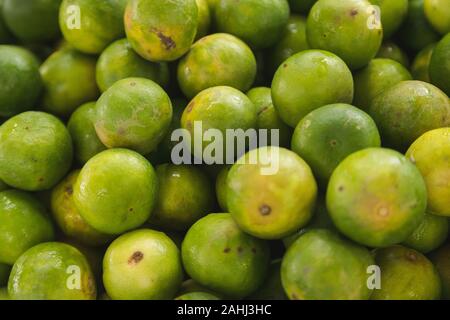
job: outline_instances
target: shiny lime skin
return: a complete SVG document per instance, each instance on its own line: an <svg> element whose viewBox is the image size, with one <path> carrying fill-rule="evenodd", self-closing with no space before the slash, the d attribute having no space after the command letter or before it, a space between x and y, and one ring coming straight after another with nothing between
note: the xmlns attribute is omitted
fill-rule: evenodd
<svg viewBox="0 0 450 320"><path fill-rule="evenodd" d="M10 265L14 264L21 254L36 244L47 241L51 241L54 237L54 232L52 224L44 208L34 197L27 193L15 190L8 190L0 193L0 263L5 263Z"/></svg>
<svg viewBox="0 0 450 320"><path fill-rule="evenodd" d="M387 41L382 44L376 56L376 58L384 58L393 60L398 62L408 69L409 66L409 59L407 55L398 45L393 42L389 41Z"/></svg>
<svg viewBox="0 0 450 320"><path fill-rule="evenodd" d="M181 259L179 250L172 240L163 233L148 229L142 229L127 233L116 239L108 248L103 260L103 280L108 296L115 300L150 300L173 299L181 284L183 277L183 273Z"/></svg>
<svg viewBox="0 0 450 320"><path fill-rule="evenodd" d="M163 89L157 84L150 80L142 78L127 78L118 81L102 94L96 105L96 112L95 129L99 138L103 144L110 148L126 148L134 150L142 154L147 154L155 149L162 140L170 126L172 118L172 105L169 97Z"/></svg>
<svg viewBox="0 0 450 320"><path fill-rule="evenodd" d="M125 12L125 28L127 37L135 51L144 58L151 61L173 61L179 58L187 52L193 42L197 32L198 18L198 11L196 0L129 0Z"/></svg>
<svg viewBox="0 0 450 320"><path fill-rule="evenodd" d="M169 69L167 63L155 63L147 61L135 53L127 39L122 39L114 42L103 51L99 58L96 68L96 77L97 83L101 91L104 92L116 82L119 80L131 77L138 77L150 79L157 83L163 87L167 86L169 81Z"/></svg>
<svg viewBox="0 0 450 320"><path fill-rule="evenodd" d="M187 273L198 283L227 297L234 298L243 298L255 291L263 283L268 271L270 254L268 243L262 240L257 239L241 231L228 213L213 213L199 220L190 228L182 244L182 254L183 264Z"/></svg>
<svg viewBox="0 0 450 320"><path fill-rule="evenodd" d="M251 296L247 297L251 300L288 300L281 281L281 260L273 260L270 265L268 275L265 281L261 287L255 292Z"/></svg>
<svg viewBox="0 0 450 320"><path fill-rule="evenodd" d="M257 109L257 129L267 129L267 145L288 146L292 135L292 129L282 121L278 113L273 104L271 94L271 89L266 87L256 87L247 92L247 95ZM271 134L273 129L278 130L278 141L272 141Z"/></svg>
<svg viewBox="0 0 450 320"><path fill-rule="evenodd" d="M178 77L178 82L183 93L190 99L203 90L211 87L220 86L228 86L233 87L241 91L247 91L252 85L255 79L256 71L256 60L254 55L250 48L241 40L230 34L219 33L204 37L198 41L192 46L190 51L180 60L177 71Z"/></svg>
<svg viewBox="0 0 450 320"><path fill-rule="evenodd" d="M412 80L412 77L409 71L399 63L393 60L376 58L370 61L368 65L354 74L354 79L355 91L353 104L367 111L371 102L376 96L385 90L402 81Z"/></svg>
<svg viewBox="0 0 450 320"><path fill-rule="evenodd" d="M220 171L216 178L215 190L219 206L224 212L228 212L228 208L226 200L227 196L226 197L227 191L227 187L226 183L228 175L229 170L231 169L231 165L225 165Z"/></svg>
<svg viewBox="0 0 450 320"><path fill-rule="evenodd" d="M0 117L8 117L36 107L36 103L42 89L42 80L39 71L39 63L35 56L27 50L17 46L5 45L0 45Z"/></svg>
<svg viewBox="0 0 450 320"><path fill-rule="evenodd" d="M95 100L99 97L99 92L95 78L96 58L79 52L70 48L65 48L54 53L41 65L40 70L44 85L44 92L42 98L42 106L45 111L63 117L68 117L78 107L84 103Z"/></svg>
<svg viewBox="0 0 450 320"><path fill-rule="evenodd" d="M450 167L449 163L450 153L450 128L446 127L429 131L418 138L410 147L407 151L406 156L414 163L421 173L425 180L427 186L428 200L428 205L430 212L440 216L450 217Z"/></svg>
<svg viewBox="0 0 450 320"><path fill-rule="evenodd" d="M429 71L431 82L437 86L442 90L448 95L450 95L450 32L436 45L433 51L429 65Z"/></svg>
<svg viewBox="0 0 450 320"><path fill-rule="evenodd" d="M92 54L100 54L111 42L124 36L123 14L128 0L63 0L60 8L59 17L59 21L60 27L66 41L78 50L85 53Z"/></svg>
<svg viewBox="0 0 450 320"><path fill-rule="evenodd" d="M63 0L37 0L29 1L3 0L2 15L9 30L19 39L26 42L43 42L55 40L60 36L60 32L58 22L58 17L59 7L62 1Z"/></svg>
<svg viewBox="0 0 450 320"><path fill-rule="evenodd" d="M374 264L372 257L367 249L339 237L336 233L323 229L312 229L301 236L291 245L282 260L281 272L282 284L290 300L365 300L369 299L371 292L366 283L368 275L367 268Z"/></svg>
<svg viewBox="0 0 450 320"><path fill-rule="evenodd" d="M431 260L436 267L440 276L442 285L442 298L449 300L450 298L450 244L446 244L440 248L431 255Z"/></svg>
<svg viewBox="0 0 450 320"><path fill-rule="evenodd" d="M195 222L213 210L215 202L213 191L213 186L207 175L198 168L192 165L182 165L164 164L156 167L159 184L159 190L155 207L150 220L151 223L166 230L186 230Z"/></svg>
<svg viewBox="0 0 450 320"><path fill-rule="evenodd" d="M298 13L307 14L311 8L317 0L289 0L290 9L294 12Z"/></svg>
<svg viewBox="0 0 450 320"><path fill-rule="evenodd" d="M326 198L328 211L337 228L345 235L354 241L370 247L384 247L404 241L419 225L424 218L427 200L426 185L418 169L403 155L393 150L380 148L369 148L353 153L341 162L332 174L328 186Z"/></svg>
<svg viewBox="0 0 450 320"><path fill-rule="evenodd" d="M444 35L450 32L450 0L424 0L424 9L425 15L427 19L436 31L443 35Z"/></svg>
<svg viewBox="0 0 450 320"><path fill-rule="evenodd" d="M195 40L197 40L207 35L209 32L211 25L212 22L211 11L210 7L208 3L209 0L196 0L196 2L198 10L198 18L197 31L196 35Z"/></svg>
<svg viewBox="0 0 450 320"><path fill-rule="evenodd" d="M79 175L80 170L76 170L71 173L57 185L53 189L51 193L51 211L54 219L63 234L80 242L86 245L91 246L101 245L105 244L110 240L110 236L99 232L91 227L86 222L81 216L75 205L73 198L73 187Z"/></svg>
<svg viewBox="0 0 450 320"><path fill-rule="evenodd" d="M256 128L257 120L256 108L247 96L240 91L234 88L226 86L219 86L204 90L197 95L189 104L184 111L181 120L181 127L189 132L192 139L191 144L191 153L200 158L203 156L203 160L210 164L215 161L205 151L210 142L202 140L202 144L197 146L195 143L196 136L201 132L202 138L206 130L213 129L219 130L225 138L222 151L223 159L219 159L225 163L225 147L228 143L226 137L226 129L241 129L245 131L251 128ZM201 123L202 131L194 129L196 124Z"/></svg>
<svg viewBox="0 0 450 320"><path fill-rule="evenodd" d="M287 149L275 147L263 147L249 152L241 158L233 166L228 174L226 195L228 208L233 218L242 230L256 237L264 239L280 239L294 232L305 225L311 219L317 195L317 185L312 172L307 163L295 153Z"/></svg>
<svg viewBox="0 0 450 320"><path fill-rule="evenodd" d="M383 29L383 38L386 39L390 38L399 28L405 19L407 15L408 11L408 0L369 0L373 5L377 5L380 9L381 21Z"/></svg>
<svg viewBox="0 0 450 320"><path fill-rule="evenodd" d="M190 292L192 293L187 293L180 296L175 299L176 300L220 300L219 298L209 293L203 292Z"/></svg>
<svg viewBox="0 0 450 320"><path fill-rule="evenodd" d="M385 90L373 99L369 108L369 113L376 122L381 134L384 145L392 146L398 149L403 150L407 149L419 136L428 131L436 128L445 127L450 125L450 101L446 94L433 85L419 81L403 81Z"/></svg>
<svg viewBox="0 0 450 320"><path fill-rule="evenodd" d="M4 286L7 284L11 268L10 266L6 264L0 263L0 286Z"/></svg>
<svg viewBox="0 0 450 320"><path fill-rule="evenodd" d="M307 20L307 37L309 45L315 49L322 49L332 52L342 58L352 70L360 68L366 65L374 57L378 51L383 39L383 31L378 10L366 0L343 0L339 1L331 0L320 0L312 8Z"/></svg>
<svg viewBox="0 0 450 320"><path fill-rule="evenodd" d="M88 161L81 171L74 186L73 198L80 214L89 225L101 232L109 234L119 234L138 227L148 220L155 203L158 184L156 174L152 166L144 157L133 151L124 149L111 149L98 154Z"/></svg>
<svg viewBox="0 0 450 320"><path fill-rule="evenodd" d="M100 152L105 150L106 148L99 139L96 133L94 125L96 117L95 107L97 103L93 102L89 102L84 104L75 110L68 121L67 127L73 140L74 148L74 154L77 161L82 164L86 163L92 157Z"/></svg>
<svg viewBox="0 0 450 320"><path fill-rule="evenodd" d="M0 178L9 185L16 188L31 191L45 190L54 186L68 171L72 163L73 151L71 138L68 131L62 122L52 115L42 112L28 111L13 117L6 121L0 128Z"/></svg>
<svg viewBox="0 0 450 320"><path fill-rule="evenodd" d="M414 79L422 81L431 83L429 71L429 67L432 55L436 44L433 43L427 46L418 53L415 58L411 66L411 73Z"/></svg>
<svg viewBox="0 0 450 320"><path fill-rule="evenodd" d="M242 0L238 1L218 0L215 9L215 18L217 29L221 32L229 33L238 37L253 47L260 49L269 47L276 43L280 36L285 26L288 22L290 10L287 0Z"/></svg>
<svg viewBox="0 0 450 320"><path fill-rule="evenodd" d="M375 123L367 113L353 106L345 104L332 104L320 108L313 111L301 120L295 130L292 138L291 149L304 159L311 167L315 175L323 185L325 185L336 167L342 160L352 153L365 148L374 147L380 147L381 143L379 133Z"/></svg>
<svg viewBox="0 0 450 320"><path fill-rule="evenodd" d="M295 128L299 121L310 112L317 108L330 103L351 103L353 99L353 80L351 72L343 61L338 57L330 52L319 50L306 50L292 56L283 63L276 72L272 82L272 97L275 108L284 122L290 126Z"/></svg>
<svg viewBox="0 0 450 320"><path fill-rule="evenodd" d="M424 5L424 0L409 0L408 15L398 33L398 38L400 45L406 49L416 52L421 50L428 45L439 40L439 36L430 25L425 16Z"/></svg>
<svg viewBox="0 0 450 320"><path fill-rule="evenodd" d="M274 46L270 49L267 57L271 74L273 74L284 61L296 53L309 49L306 37L306 20L303 16L297 15L292 15L289 19L288 23L285 27L283 32L280 38Z"/></svg>
<svg viewBox="0 0 450 320"><path fill-rule="evenodd" d="M380 267L381 283L381 288L374 291L371 297L372 300L434 300L440 298L441 290L441 284L436 267L422 254L412 249L397 245L385 248L375 250L375 262Z"/></svg>
<svg viewBox="0 0 450 320"><path fill-rule="evenodd" d="M77 249L72 246L58 242L46 242L33 247L27 251L17 260L12 269L8 285L8 293L12 300L95 300L96 296L96 287L94 278L88 262L82 253Z"/></svg>
<svg viewBox="0 0 450 320"><path fill-rule="evenodd" d="M414 249L420 252L425 254L439 247L444 243L448 236L449 228L448 218L428 213L425 216L425 217L419 226L403 243L406 246Z"/></svg>

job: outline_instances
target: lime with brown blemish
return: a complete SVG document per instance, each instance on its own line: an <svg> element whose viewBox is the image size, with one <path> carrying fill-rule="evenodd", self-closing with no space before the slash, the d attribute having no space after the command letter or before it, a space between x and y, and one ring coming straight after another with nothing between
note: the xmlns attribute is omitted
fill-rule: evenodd
<svg viewBox="0 0 450 320"><path fill-rule="evenodd" d="M413 62L411 66L411 73L414 79L422 81L431 83L429 71L429 67L432 55L436 44L432 43L420 51L415 57Z"/></svg>
<svg viewBox="0 0 450 320"><path fill-rule="evenodd" d="M183 272L179 249L176 246L171 239L161 232L147 229L141 229L123 235L115 240L108 248L103 260L103 280L108 296L115 300L152 300L173 299L181 284L183 276Z"/></svg>
<svg viewBox="0 0 450 320"><path fill-rule="evenodd" d="M176 300L220 300L219 298L209 293L205 292L190 292L192 293L187 293L180 296L175 299Z"/></svg>
<svg viewBox="0 0 450 320"><path fill-rule="evenodd" d="M193 42L197 32L198 20L198 11L196 0L130 0L127 5L124 18L127 37L135 51L144 58L151 61L173 61L179 58L187 52Z"/></svg>
<svg viewBox="0 0 450 320"><path fill-rule="evenodd" d="M22 41L30 43L48 42L49 41L57 40L60 35L60 31L58 23L58 14L60 5L63 0L38 0L28 1L2 0L3 4L1 13L7 27L14 35L16 37Z"/></svg>
<svg viewBox="0 0 450 320"><path fill-rule="evenodd" d="M442 287L442 298L449 300L450 298L450 244L446 244L440 248L431 255L431 260L436 267L440 276Z"/></svg>
<svg viewBox="0 0 450 320"><path fill-rule="evenodd" d="M73 188L73 198L76 206L83 219L92 227L101 232L109 234L120 234L126 231L137 228L148 220L154 207L158 185L157 176L151 164L142 156L134 151L123 149L111 149L98 154L88 161L82 169Z"/></svg>
<svg viewBox="0 0 450 320"><path fill-rule="evenodd" d="M12 267L6 264L0 263L0 286L4 286L7 284L11 268Z"/></svg>
<svg viewBox="0 0 450 320"><path fill-rule="evenodd" d="M439 40L439 35L431 26L425 17L424 0L409 0L408 14L404 22L398 32L398 40L401 46L411 51L418 52L430 44Z"/></svg>
<svg viewBox="0 0 450 320"><path fill-rule="evenodd" d="M192 165L183 165L163 164L156 167L156 173L158 177L159 189L155 207L150 218L150 223L166 230L186 230L195 222L210 212L214 207L215 201L213 191L213 186L207 175L197 167Z"/></svg>
<svg viewBox="0 0 450 320"><path fill-rule="evenodd" d="M169 82L169 69L167 63L154 63L144 59L135 53L127 39L122 39L116 41L106 48L99 57L96 69L96 77L97 83L101 91L104 92L116 82L122 79L133 77L138 77L150 79L157 83L162 87L166 87Z"/></svg>
<svg viewBox="0 0 450 320"><path fill-rule="evenodd" d="M264 282L259 289L248 297L248 299L253 300L288 300L281 281L281 260L275 260L271 262L269 269L268 274Z"/></svg>
<svg viewBox="0 0 450 320"><path fill-rule="evenodd" d="M12 269L8 285L8 293L12 300L96 300L96 287L94 277L87 260L81 252L72 246L58 242L47 242L35 246L28 250L17 260Z"/></svg>
<svg viewBox="0 0 450 320"><path fill-rule="evenodd" d="M164 137L171 123L172 117L172 105L169 97L163 89L156 83L151 80L142 78L127 78L118 81L102 94L96 105L96 112L95 129L99 138L103 144L110 148L126 148L134 150L142 154L147 154L154 150Z"/></svg>
<svg viewBox="0 0 450 320"><path fill-rule="evenodd" d="M450 126L450 101L447 95L438 88L428 83L420 81L403 81L391 87L386 89L373 99L369 108L369 113L376 122L381 134L384 145L394 147L400 150L405 150L418 138L426 132L437 128Z"/></svg>
<svg viewBox="0 0 450 320"><path fill-rule="evenodd" d="M368 65L354 74L354 80L355 90L353 104L365 110L369 108L372 100L386 89L387 89L402 81L412 80L412 77L409 71L401 64L393 60L376 58L370 61Z"/></svg>
<svg viewBox="0 0 450 320"><path fill-rule="evenodd" d="M18 113L35 108L42 89L42 80L39 71L39 63L36 57L29 51L21 47L8 45L0 45L0 117L9 117Z"/></svg>
<svg viewBox="0 0 450 320"><path fill-rule="evenodd" d="M265 142L267 145L288 146L292 135L292 129L282 121L278 113L273 104L271 94L271 89L266 87L256 87L247 92L247 95L257 109L257 129L267 129L267 137ZM272 139L272 135L276 132L273 130L277 130L278 138ZM260 144L264 142L260 139Z"/></svg>
<svg viewBox="0 0 450 320"><path fill-rule="evenodd" d="M198 19L197 30L195 39L197 40L207 35L209 32L211 25L212 22L211 11L209 4L208 5L209 0L196 0L196 2L198 10Z"/></svg>
<svg viewBox="0 0 450 320"><path fill-rule="evenodd" d="M266 239L280 239L296 231L308 223L312 216L317 194L317 185L309 165L295 153L287 149L272 146L252 150L239 159L232 167L227 178L227 206L233 218L242 230L256 237Z"/></svg>
<svg viewBox="0 0 450 320"><path fill-rule="evenodd" d="M241 231L229 213L213 213L199 220L190 228L182 244L182 258L186 272L199 284L230 298L244 298L259 288L262 284L267 274L270 255L268 243L263 240L257 239Z"/></svg>
<svg viewBox="0 0 450 320"><path fill-rule="evenodd" d="M424 9L425 15L427 19L435 30L439 32L440 34L444 35L450 32L450 0L424 0Z"/></svg>
<svg viewBox="0 0 450 320"><path fill-rule="evenodd" d="M381 146L380 136L375 123L369 115L363 111L353 106L346 104L331 104L315 110L310 113L299 122L292 138L291 149L306 161L311 167L315 175L321 184L325 186L334 170L342 160L352 153L365 148Z"/></svg>
<svg viewBox="0 0 450 320"><path fill-rule="evenodd" d="M90 54L100 54L111 42L124 36L123 14L128 0L63 0L59 13L59 24L66 41L79 51Z"/></svg>
<svg viewBox="0 0 450 320"><path fill-rule="evenodd" d="M106 146L100 141L95 130L94 124L96 118L96 114L95 110L96 102L89 102L77 108L72 114L68 122L67 126L73 141L75 158L80 164L84 164L92 157L100 152L105 150Z"/></svg>
<svg viewBox="0 0 450 320"><path fill-rule="evenodd" d="M29 194L18 190L8 190L0 193L0 263L13 265L20 255L30 248L42 242L51 241L54 239L54 230L50 218L45 209L36 198Z"/></svg>
<svg viewBox="0 0 450 320"><path fill-rule="evenodd" d="M450 32L438 42L433 51L429 64L429 71L431 82L437 86L442 90L448 95L450 95Z"/></svg>
<svg viewBox="0 0 450 320"><path fill-rule="evenodd" d="M84 244L91 246L96 246L106 244L111 238L111 236L101 233L94 229L83 219L75 205L73 198L73 187L79 175L80 170L76 170L72 172L63 180L59 184L53 188L51 195L51 206L53 217L64 235L77 240Z"/></svg>
<svg viewBox="0 0 450 320"><path fill-rule="evenodd" d="M379 8L380 12L379 12L383 29L383 39L387 39L391 37L399 28L407 16L408 10L408 0L369 0L373 5L377 5Z"/></svg>
<svg viewBox="0 0 450 320"><path fill-rule="evenodd" d="M431 213L443 216L450 217L450 128L446 127L428 131L421 136L411 145L406 154L407 157L414 163L421 173L427 186L428 196L428 206Z"/></svg>
<svg viewBox="0 0 450 320"><path fill-rule="evenodd" d="M40 70L44 85L44 90L41 103L44 110L61 117L69 117L74 110L84 103L91 101L96 100L99 95L99 90L95 78L96 58L79 52L71 48L64 48L54 53L41 65Z"/></svg>
<svg viewBox="0 0 450 320"><path fill-rule="evenodd" d="M177 73L179 85L184 94L190 99L203 90L211 87L220 86L228 86L233 87L241 91L247 91L252 85L255 79L257 66L255 57L251 49L241 40L230 34L219 33L207 36L199 40L192 46L190 51L179 61Z"/></svg>
<svg viewBox="0 0 450 320"><path fill-rule="evenodd" d="M406 246L414 249L420 252L425 254L439 247L444 243L448 236L449 228L448 218L446 217L438 216L430 213L426 213L425 217L421 223L416 229L403 243Z"/></svg>
<svg viewBox="0 0 450 320"><path fill-rule="evenodd" d="M285 26L288 22L290 10L287 0L242 0L238 1L218 0L215 9L215 19L218 31L233 34L255 48L261 49L269 47L275 44L279 38Z"/></svg>
<svg viewBox="0 0 450 320"><path fill-rule="evenodd" d="M306 38L306 20L303 16L297 15L292 15L284 29L284 30L276 44L270 49L267 56L268 60L270 74L273 74L284 61L296 53L310 48Z"/></svg>
<svg viewBox="0 0 450 320"><path fill-rule="evenodd" d="M319 107L332 103L351 103L353 99L353 80L351 72L345 63L337 56L330 52L319 50L307 50L296 54L286 60L279 68L275 74L272 83L272 97L275 108L284 122L290 126L295 128L300 120L310 112Z"/></svg>
<svg viewBox="0 0 450 320"><path fill-rule="evenodd" d="M385 42L383 42L376 56L376 58L381 58L390 59L398 62L408 69L409 65L409 60L408 56L398 45L393 42L389 41Z"/></svg>
<svg viewBox="0 0 450 320"><path fill-rule="evenodd" d="M204 90L192 99L184 111L181 120L181 127L186 130L191 134L186 139L191 141L185 141L190 147L191 153L208 164L212 164L217 160L223 163L227 160L226 146L232 144L234 140L230 142L226 135L227 130L241 130L245 131L252 128L256 128L257 120L256 108L247 96L240 91L234 88L226 86L219 86ZM210 142L206 141L203 137L206 131L211 129L215 129L223 135L223 144L218 145L214 154L212 152L208 153ZM195 143L196 139L201 139L201 144ZM197 136L201 133L201 137Z"/></svg>
<svg viewBox="0 0 450 320"><path fill-rule="evenodd" d="M368 267L374 264L372 256L367 249L342 238L332 231L321 229L313 229L300 236L289 248L282 260L281 272L282 284L290 300L367 300L373 291L367 287Z"/></svg>
<svg viewBox="0 0 450 320"><path fill-rule="evenodd" d="M318 0L289 0L289 4L292 11L298 13L307 14L311 8L315 3Z"/></svg>
<svg viewBox="0 0 450 320"><path fill-rule="evenodd" d="M393 150L380 148L368 148L354 153L343 160L334 171L329 181L326 198L327 206L330 215L338 230L354 241L370 247L383 247L399 243L406 240L409 236L419 225L425 216L427 192L425 182L417 168L403 155Z"/></svg>
<svg viewBox="0 0 450 320"><path fill-rule="evenodd" d="M379 266L381 279L381 288L374 290L371 299L374 300L435 300L440 298L441 292L441 282L436 267L422 254L414 250L401 246L397 245L385 248L378 249L374 252L375 260L375 264Z"/></svg>
<svg viewBox="0 0 450 320"><path fill-rule="evenodd" d="M310 48L326 50L332 52L342 58L349 67L353 70L358 69L366 65L375 56L379 49L383 38L383 30L378 9L367 0L343 0L339 1L331 0L320 0L312 8L308 16L307 23L307 38Z"/></svg>
<svg viewBox="0 0 450 320"><path fill-rule="evenodd" d="M72 163L73 151L71 138L67 129L61 121L52 115L42 112L29 111L22 113L7 120L0 128L0 178L9 185L16 188L31 191L45 190L52 187L62 179L69 169Z"/></svg>
<svg viewBox="0 0 450 320"><path fill-rule="evenodd" d="M229 171L231 169L231 165L225 165L220 171L216 178L215 190L219 206L224 212L228 212L227 199L227 187L226 183Z"/></svg>

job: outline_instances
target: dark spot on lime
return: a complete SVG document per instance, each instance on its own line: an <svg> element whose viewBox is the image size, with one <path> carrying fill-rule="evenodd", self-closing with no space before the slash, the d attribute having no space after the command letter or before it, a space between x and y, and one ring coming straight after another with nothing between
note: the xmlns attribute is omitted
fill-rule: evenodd
<svg viewBox="0 0 450 320"><path fill-rule="evenodd" d="M226 248L222 251L225 253L229 253L231 249L230 248Z"/></svg>
<svg viewBox="0 0 450 320"><path fill-rule="evenodd" d="M143 259L144 255L142 252L138 251L135 251L128 260L128 264L133 265L134 265L138 263Z"/></svg>
<svg viewBox="0 0 450 320"><path fill-rule="evenodd" d="M265 216L270 215L272 210L271 207L265 204L264 204L259 207L259 211L262 216Z"/></svg>

